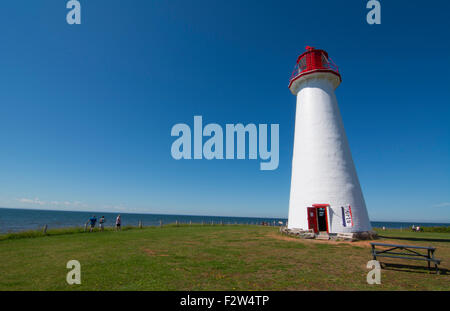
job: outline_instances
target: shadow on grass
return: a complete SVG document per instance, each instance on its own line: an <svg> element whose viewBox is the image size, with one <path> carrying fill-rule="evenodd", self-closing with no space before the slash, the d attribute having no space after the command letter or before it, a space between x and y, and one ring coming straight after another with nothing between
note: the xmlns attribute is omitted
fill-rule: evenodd
<svg viewBox="0 0 450 311"><path fill-rule="evenodd" d="M427 274L436 274L436 270L433 265L430 270L429 270L427 266L421 266L404 264L392 263L388 263L382 262L381 265L382 269L389 270L397 271L414 273ZM439 268L440 275L447 275L449 271L448 269L443 268Z"/></svg>
<svg viewBox="0 0 450 311"><path fill-rule="evenodd" d="M415 241L434 242L443 242L450 243L450 239L446 239L430 238L425 238L407 237L388 236L384 236L379 234L378 237L378 238L387 239L402 240Z"/></svg>

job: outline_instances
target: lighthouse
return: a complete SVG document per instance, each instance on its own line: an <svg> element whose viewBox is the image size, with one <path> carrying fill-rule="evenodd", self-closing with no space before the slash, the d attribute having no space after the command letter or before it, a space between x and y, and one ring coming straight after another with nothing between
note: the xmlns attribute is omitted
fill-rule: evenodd
<svg viewBox="0 0 450 311"><path fill-rule="evenodd" d="M370 231L371 227L363 195L344 128L335 93L335 89L340 85L342 79L338 68L329 57L326 51L306 46L306 51L298 57L289 85L290 90L297 98L290 196L289 207L288 229L313 230L316 234L327 233L358 233Z"/></svg>

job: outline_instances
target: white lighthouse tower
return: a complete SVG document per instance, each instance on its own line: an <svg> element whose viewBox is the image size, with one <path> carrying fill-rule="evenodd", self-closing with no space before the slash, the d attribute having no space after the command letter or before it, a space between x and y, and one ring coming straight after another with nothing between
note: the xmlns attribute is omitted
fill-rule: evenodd
<svg viewBox="0 0 450 311"><path fill-rule="evenodd" d="M364 199L350 150L334 91L341 82L341 76L337 67L328 56L326 51L306 46L306 51L298 57L294 72L290 80L289 88L292 93L297 96L294 143L289 211L288 228L293 229L313 230L317 233L325 232L332 233L355 233L370 231L371 227Z"/></svg>

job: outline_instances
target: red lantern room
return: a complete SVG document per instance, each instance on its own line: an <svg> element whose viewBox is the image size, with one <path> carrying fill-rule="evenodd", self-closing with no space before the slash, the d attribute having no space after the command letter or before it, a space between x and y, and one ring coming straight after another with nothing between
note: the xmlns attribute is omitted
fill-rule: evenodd
<svg viewBox="0 0 450 311"><path fill-rule="evenodd" d="M334 63L329 57L326 51L307 46L305 52L299 56L293 72L290 79L289 88L291 88L292 83L298 79L304 76L317 72L329 72L334 74L338 76L340 81L342 80L338 68Z"/></svg>

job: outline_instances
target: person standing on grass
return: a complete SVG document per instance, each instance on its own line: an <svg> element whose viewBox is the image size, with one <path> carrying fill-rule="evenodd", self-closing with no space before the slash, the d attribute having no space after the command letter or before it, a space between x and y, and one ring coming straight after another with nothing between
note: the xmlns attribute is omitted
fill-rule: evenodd
<svg viewBox="0 0 450 311"><path fill-rule="evenodd" d="M119 214L116 219L116 230L121 230L121 215Z"/></svg>
<svg viewBox="0 0 450 311"><path fill-rule="evenodd" d="M97 219L95 215L93 215L90 219L89 217L90 227L90 232L92 232L94 230L96 222L97 222Z"/></svg>
<svg viewBox="0 0 450 311"><path fill-rule="evenodd" d="M99 226L101 231L105 231L104 230L105 217L103 215L99 220Z"/></svg>

